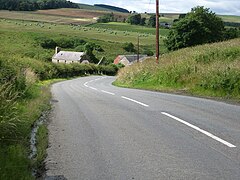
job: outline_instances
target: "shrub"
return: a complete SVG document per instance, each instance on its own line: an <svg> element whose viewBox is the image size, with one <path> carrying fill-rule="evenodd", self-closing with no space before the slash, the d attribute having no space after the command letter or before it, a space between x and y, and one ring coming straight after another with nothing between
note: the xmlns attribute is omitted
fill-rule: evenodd
<svg viewBox="0 0 240 180"><path fill-rule="evenodd" d="M57 45L58 46L62 48L74 48L74 44L75 44L73 40L72 39L64 38L59 38L55 40Z"/></svg>
<svg viewBox="0 0 240 180"><path fill-rule="evenodd" d="M148 56L153 56L154 54L151 50L147 49L143 51L143 54L146 54Z"/></svg>

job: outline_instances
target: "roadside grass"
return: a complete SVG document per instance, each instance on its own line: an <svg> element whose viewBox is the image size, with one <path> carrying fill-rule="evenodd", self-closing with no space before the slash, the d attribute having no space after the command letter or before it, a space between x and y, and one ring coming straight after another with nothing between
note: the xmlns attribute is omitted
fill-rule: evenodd
<svg viewBox="0 0 240 180"><path fill-rule="evenodd" d="M13 180L24 179L35 179L32 175L32 169L31 169L33 161L28 158L29 153L29 139L31 129L34 122L40 117L41 113L50 108L49 104L50 92L44 88L35 85L35 86L32 90L33 95L30 99L18 100L16 106L17 112L16 116L19 118L19 122L12 122L17 125L16 134L11 136L1 137L0 142L0 179L9 179ZM40 163L41 159L37 159L36 163ZM41 143L42 140L38 142Z"/></svg>
<svg viewBox="0 0 240 180"><path fill-rule="evenodd" d="M240 101L240 38L224 42L203 45L184 49L163 55L160 59L159 65L156 65L154 59L147 60L142 63L135 63L134 65L124 68L119 71L115 85L126 87L140 88L145 89L169 92L188 94L207 97L216 97L224 99L231 99Z"/></svg>
<svg viewBox="0 0 240 180"><path fill-rule="evenodd" d="M48 135L47 128L45 123L40 126L37 133L37 156L33 157L33 159L29 159L30 149L29 150L30 142L30 134L33 125L36 120L39 119L43 112L50 110L50 100L51 96L50 89L51 84L57 82L65 80L66 79L54 79L52 80L42 81L33 85L31 92L32 96L27 98L18 100L16 107L17 112L16 116L19 118L19 122L12 122L17 125L16 134L12 136L6 136L6 138L1 137L0 142L0 179L8 179L15 180L24 179L28 180L35 179L32 175L32 169L42 170L44 166L43 167L43 162L46 156L46 150L48 143Z"/></svg>

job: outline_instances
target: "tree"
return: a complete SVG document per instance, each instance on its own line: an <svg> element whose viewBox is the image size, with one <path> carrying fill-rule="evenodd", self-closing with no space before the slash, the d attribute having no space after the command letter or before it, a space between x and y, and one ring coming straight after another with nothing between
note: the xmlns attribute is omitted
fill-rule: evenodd
<svg viewBox="0 0 240 180"><path fill-rule="evenodd" d="M99 18L97 21L99 23L103 23L112 22L116 19L114 19L114 14L112 13L110 14L106 14L100 17Z"/></svg>
<svg viewBox="0 0 240 180"><path fill-rule="evenodd" d="M141 18L140 25L144 26L146 23L146 18L144 17L145 18Z"/></svg>
<svg viewBox="0 0 240 180"><path fill-rule="evenodd" d="M123 45L123 49L128 52L135 52L136 50L134 48L134 44L130 42L131 43L126 43Z"/></svg>
<svg viewBox="0 0 240 180"><path fill-rule="evenodd" d="M98 63L99 60L97 59L93 53L93 51L96 45L93 43L86 43L84 47L86 55L90 57L90 62L95 63L95 64Z"/></svg>
<svg viewBox="0 0 240 180"><path fill-rule="evenodd" d="M147 24L148 26L152 27L156 27L156 15L151 15Z"/></svg>
<svg viewBox="0 0 240 180"><path fill-rule="evenodd" d="M138 25L141 23L141 14L135 14L131 16L127 19L127 22L131 24Z"/></svg>
<svg viewBox="0 0 240 180"><path fill-rule="evenodd" d="M193 8L190 13L188 13L185 17L180 19L180 20L173 24L173 26L169 33L165 42L166 45L169 50L174 50L186 47L202 44L215 42L223 40L224 36L224 24L221 18L217 17L214 13L207 8L202 7L198 6L198 7Z"/></svg>

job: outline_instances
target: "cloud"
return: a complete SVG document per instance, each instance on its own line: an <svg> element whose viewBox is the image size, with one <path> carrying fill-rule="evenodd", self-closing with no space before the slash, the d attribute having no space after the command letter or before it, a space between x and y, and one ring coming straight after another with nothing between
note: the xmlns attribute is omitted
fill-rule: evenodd
<svg viewBox="0 0 240 180"><path fill-rule="evenodd" d="M175 13L184 13L188 12L194 7L199 6L203 6L209 8L214 12L218 14L239 15L240 15L240 4L239 0L160 0L160 12L164 12L164 13L168 12ZM106 4L120 7L125 8L131 11L144 12L155 12L155 0L114 0L116 1L108 0L73 0L71 1L80 3L89 4Z"/></svg>

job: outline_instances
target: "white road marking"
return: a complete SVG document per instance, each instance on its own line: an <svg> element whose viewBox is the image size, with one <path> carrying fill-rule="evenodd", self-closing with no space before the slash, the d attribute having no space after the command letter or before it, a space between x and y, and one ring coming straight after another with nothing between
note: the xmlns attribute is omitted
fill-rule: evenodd
<svg viewBox="0 0 240 180"><path fill-rule="evenodd" d="M131 101L146 107L149 107L149 105L143 103L130 98L123 96L121 96L121 98Z"/></svg>
<svg viewBox="0 0 240 180"><path fill-rule="evenodd" d="M93 87L89 87L89 88L97 91L97 89Z"/></svg>
<svg viewBox="0 0 240 180"><path fill-rule="evenodd" d="M89 87L87 84L89 83L87 82L85 82L84 85L85 87Z"/></svg>
<svg viewBox="0 0 240 180"><path fill-rule="evenodd" d="M185 121L181 119L169 114L165 112L161 112L162 114L171 118L188 126L208 136L217 141L218 141L223 144L229 147L236 147L236 146L216 136L200 128Z"/></svg>
<svg viewBox="0 0 240 180"><path fill-rule="evenodd" d="M111 95L115 95L115 94L107 91L101 90L101 92L106 93Z"/></svg>

